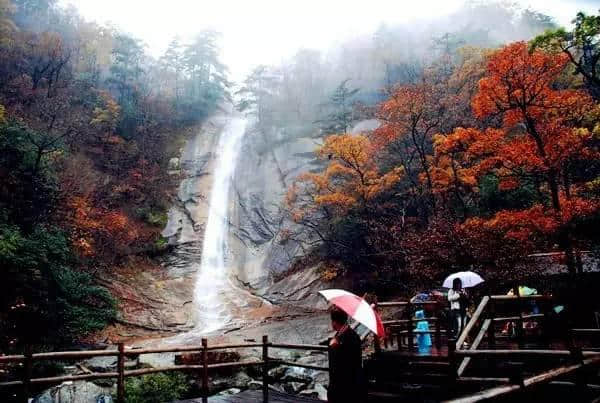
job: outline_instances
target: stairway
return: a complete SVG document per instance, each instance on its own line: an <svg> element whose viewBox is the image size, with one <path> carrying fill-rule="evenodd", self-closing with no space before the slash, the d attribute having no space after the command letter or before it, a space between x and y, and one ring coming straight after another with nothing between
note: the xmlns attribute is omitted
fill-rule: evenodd
<svg viewBox="0 0 600 403"><path fill-rule="evenodd" d="M395 401L410 402L431 402L438 401L448 396L448 389L453 381L450 368L450 364L446 356L421 356L404 352L383 351L369 359L365 360L365 369L369 382L369 402L391 402Z"/></svg>

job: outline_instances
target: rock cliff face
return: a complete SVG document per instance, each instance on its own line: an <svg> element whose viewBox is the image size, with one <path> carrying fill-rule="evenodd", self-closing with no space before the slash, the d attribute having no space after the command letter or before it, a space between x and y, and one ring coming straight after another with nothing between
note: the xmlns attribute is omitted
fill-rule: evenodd
<svg viewBox="0 0 600 403"><path fill-rule="evenodd" d="M295 258L303 255L302 246L293 241L284 241L281 235L284 230L294 228L295 224L289 220L285 211L285 195L299 173L322 168L322 162L318 160L315 151L321 143L321 138L292 136L289 130L272 130L268 135L249 125L249 130L246 134L233 185L235 189L235 200L233 205L231 237L230 243L235 261L235 274L238 280L258 294L274 303L290 303L314 307L324 305L315 292L328 286L319 279L318 267L307 268L301 272L286 277L276 283L273 278L280 278L282 273L288 271ZM356 133L372 130L378 126L377 120L366 120L358 123L350 132Z"/></svg>
<svg viewBox="0 0 600 403"><path fill-rule="evenodd" d="M236 275L238 280L260 293L266 293L268 288L273 282L273 277L288 270L293 260L300 252L299 245L294 242L282 242L281 231L293 225L286 216L284 201L287 190L295 178L300 172L314 169L318 163L313 152L319 145L317 140L310 138L302 138L286 139L284 131L274 132L275 138L270 135L267 140L265 134L252 127L246 134L240 159L234 180L235 198L232 217L231 245L236 259Z"/></svg>

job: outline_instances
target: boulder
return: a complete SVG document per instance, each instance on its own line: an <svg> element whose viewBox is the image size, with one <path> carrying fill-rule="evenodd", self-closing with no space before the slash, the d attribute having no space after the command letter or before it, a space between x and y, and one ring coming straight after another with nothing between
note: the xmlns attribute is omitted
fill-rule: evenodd
<svg viewBox="0 0 600 403"><path fill-rule="evenodd" d="M211 379L210 386L212 390L225 390L233 388L238 389L247 389L249 384L254 380L244 372L240 371L231 376L221 376L223 377L216 376Z"/></svg>
<svg viewBox="0 0 600 403"><path fill-rule="evenodd" d="M248 384L248 389L253 390L258 390L262 389L262 382L261 382L254 380Z"/></svg>
<svg viewBox="0 0 600 403"><path fill-rule="evenodd" d="M94 372L112 372L116 371L117 365L117 357L94 357L83 362L83 365L88 369ZM125 369L134 369L139 366L139 362L138 358L132 359L126 358L125 363Z"/></svg>
<svg viewBox="0 0 600 403"><path fill-rule="evenodd" d="M288 368L283 366L278 366L268 371L268 375L271 379L278 380L282 378L286 373Z"/></svg>
<svg viewBox="0 0 600 403"><path fill-rule="evenodd" d="M314 388L301 391L298 395L314 398L319 398L317 399L322 400L326 401L327 399L327 389L321 384L315 384Z"/></svg>
<svg viewBox="0 0 600 403"><path fill-rule="evenodd" d="M173 158L171 158L168 163L168 170L171 171L175 171L180 169L180 162L179 158L175 157Z"/></svg>
<svg viewBox="0 0 600 403"><path fill-rule="evenodd" d="M62 384L49 389L33 399L33 403L97 403L98 401L102 401L107 403L112 402L112 398L110 396L110 390L100 387L91 382L79 381L74 382L65 382ZM103 398L104 400L98 400Z"/></svg>
<svg viewBox="0 0 600 403"><path fill-rule="evenodd" d="M218 393L217 396L228 396L237 394L241 392L241 389L235 388L229 388Z"/></svg>
<svg viewBox="0 0 600 403"><path fill-rule="evenodd" d="M290 367L292 368L288 368L285 374L281 379L282 382L298 382L306 384L312 383L313 379L309 374L309 370L301 368L294 368Z"/></svg>
<svg viewBox="0 0 600 403"><path fill-rule="evenodd" d="M293 394L297 394L308 387L306 383L298 382L290 382L288 383L283 384L283 387L286 392L286 393Z"/></svg>
<svg viewBox="0 0 600 403"><path fill-rule="evenodd" d="M164 323L166 327L174 327L179 326L186 325L188 321L187 313L183 310L179 310L175 311L169 312L165 315Z"/></svg>

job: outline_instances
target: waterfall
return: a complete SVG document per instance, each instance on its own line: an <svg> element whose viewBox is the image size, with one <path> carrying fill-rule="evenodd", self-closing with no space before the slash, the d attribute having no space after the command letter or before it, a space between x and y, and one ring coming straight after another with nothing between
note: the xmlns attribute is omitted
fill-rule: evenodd
<svg viewBox="0 0 600 403"><path fill-rule="evenodd" d="M203 241L201 262L195 285L194 300L197 311L197 330L206 333L219 329L232 320L231 308L236 305L236 298L239 291L230 281L226 258L228 247L228 242L230 195L231 185L241 144L246 128L246 119L232 117L221 133L214 160L213 177L208 213Z"/></svg>

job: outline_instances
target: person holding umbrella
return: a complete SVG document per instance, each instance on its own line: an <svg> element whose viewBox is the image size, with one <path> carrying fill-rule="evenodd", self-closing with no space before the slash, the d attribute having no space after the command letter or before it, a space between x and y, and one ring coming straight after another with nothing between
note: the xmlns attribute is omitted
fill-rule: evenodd
<svg viewBox="0 0 600 403"><path fill-rule="evenodd" d="M450 304L450 327L453 337L457 337L464 327L466 323L466 314L469 303L468 295L464 289L464 288L473 287L484 282L484 279L476 273L472 271L463 271L461 272L454 273L444 279L443 287L450 289L448 293L448 300Z"/></svg>
<svg viewBox="0 0 600 403"><path fill-rule="evenodd" d="M329 403L346 402L354 402L361 403L366 401L367 390L366 383L362 368L362 352L361 339L347 323L349 317L366 327L378 337L383 338L385 334L382 320L374 308L365 299L345 290L336 289L318 291L334 307L331 313L331 320L332 326L336 333L330 343L330 367L328 397Z"/></svg>
<svg viewBox="0 0 600 403"><path fill-rule="evenodd" d="M332 326L336 333L330 342L330 372L329 376L328 403L349 402L362 402L366 401L366 390L364 386L364 379L362 367L362 350L360 337L357 334L348 324L348 316L345 312L338 308L334 307L331 311L331 320Z"/></svg>
<svg viewBox="0 0 600 403"><path fill-rule="evenodd" d="M448 293L448 300L450 304L450 315L451 325L450 327L453 337L457 337L463 329L466 315L466 302L468 299L466 292L462 286L462 280L458 277L453 279L452 287Z"/></svg>

